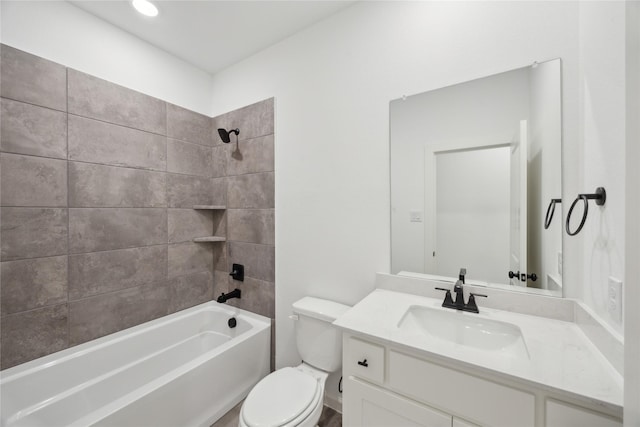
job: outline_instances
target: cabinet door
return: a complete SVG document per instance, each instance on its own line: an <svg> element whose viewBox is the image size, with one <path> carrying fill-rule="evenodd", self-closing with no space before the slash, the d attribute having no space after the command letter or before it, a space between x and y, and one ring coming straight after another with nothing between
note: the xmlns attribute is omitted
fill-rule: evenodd
<svg viewBox="0 0 640 427"><path fill-rule="evenodd" d="M343 419L345 427L391 427L452 427L452 417L446 414L404 398L386 390L362 382L350 376L345 382L343 396Z"/></svg>

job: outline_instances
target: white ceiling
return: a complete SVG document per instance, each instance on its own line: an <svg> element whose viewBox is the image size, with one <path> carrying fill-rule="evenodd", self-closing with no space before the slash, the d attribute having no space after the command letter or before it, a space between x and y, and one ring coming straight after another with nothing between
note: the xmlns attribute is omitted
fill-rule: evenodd
<svg viewBox="0 0 640 427"><path fill-rule="evenodd" d="M167 0L154 2L160 11L156 18L148 18L135 11L129 1L76 1L70 3L212 74L217 72L274 44L354 3L354 1L221 1L214 0L202 1Z"/></svg>

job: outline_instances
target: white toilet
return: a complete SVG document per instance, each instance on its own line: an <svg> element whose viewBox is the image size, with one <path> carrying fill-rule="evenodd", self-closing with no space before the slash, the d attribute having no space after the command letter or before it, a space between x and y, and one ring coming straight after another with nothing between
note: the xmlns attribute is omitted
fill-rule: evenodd
<svg viewBox="0 0 640 427"><path fill-rule="evenodd" d="M239 427L288 427L292 426L307 427L316 426L323 408L325 382L329 374L339 369L342 361L342 337L340 332L330 324L351 307L334 302L306 296L293 304L297 347L303 361L300 365L294 368L288 367L277 370L264 378L250 391L242 406L239 418Z"/></svg>

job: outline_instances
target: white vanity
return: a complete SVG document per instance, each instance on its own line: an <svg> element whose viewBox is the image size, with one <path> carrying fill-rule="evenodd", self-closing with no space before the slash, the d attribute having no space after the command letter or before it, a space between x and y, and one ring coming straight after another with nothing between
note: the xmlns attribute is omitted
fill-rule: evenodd
<svg viewBox="0 0 640 427"><path fill-rule="evenodd" d="M562 316L528 314L486 307L510 300L509 309L524 305L530 296L519 294L505 295L504 291L489 290L489 299L479 300L480 314L467 313L441 307L442 297L429 281L414 281L409 285L425 287L421 295L405 292L403 279L393 277L399 285L375 290L334 323L344 331L343 370L343 426L455 426L555 427L622 426L622 377L573 321L561 320ZM571 306L572 301L554 299L549 305L557 303L556 312Z"/></svg>

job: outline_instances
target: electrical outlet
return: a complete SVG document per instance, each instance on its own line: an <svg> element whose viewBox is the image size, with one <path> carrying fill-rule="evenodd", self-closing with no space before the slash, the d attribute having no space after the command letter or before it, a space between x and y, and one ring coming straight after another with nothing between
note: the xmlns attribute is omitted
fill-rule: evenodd
<svg viewBox="0 0 640 427"><path fill-rule="evenodd" d="M623 291L622 286L623 285L622 281L613 277L609 277L608 294L608 299L607 306L609 315L611 319L620 324L622 320L622 300L623 296L622 291Z"/></svg>
<svg viewBox="0 0 640 427"><path fill-rule="evenodd" d="M414 210L410 211L410 222L419 222L419 223L423 221L423 212L418 210Z"/></svg>

